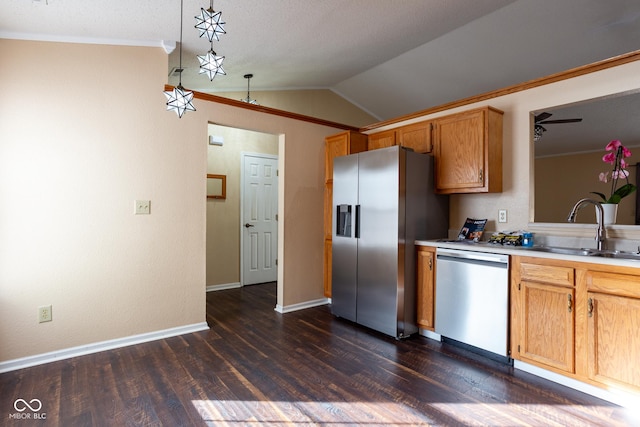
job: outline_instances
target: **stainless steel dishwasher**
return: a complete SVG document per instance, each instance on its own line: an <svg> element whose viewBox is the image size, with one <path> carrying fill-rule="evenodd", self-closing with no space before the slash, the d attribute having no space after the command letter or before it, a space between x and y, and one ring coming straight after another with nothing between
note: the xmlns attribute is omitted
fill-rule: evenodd
<svg viewBox="0 0 640 427"><path fill-rule="evenodd" d="M508 357L508 299L509 295L508 270L509 257L505 255L463 250L437 248L436 254L435 332L445 337L503 356Z"/></svg>

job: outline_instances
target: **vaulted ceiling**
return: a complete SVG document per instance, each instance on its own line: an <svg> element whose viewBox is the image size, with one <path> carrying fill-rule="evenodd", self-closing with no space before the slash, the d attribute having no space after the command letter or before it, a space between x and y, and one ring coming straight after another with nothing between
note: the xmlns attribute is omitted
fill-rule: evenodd
<svg viewBox="0 0 640 427"><path fill-rule="evenodd" d="M199 38L194 17L210 6L210 0L184 0L183 35L183 84L186 88L211 93L247 90L243 74L252 73L251 90L330 89L381 120L388 119L640 49L640 2L636 0L339 0L306 1L296 0L215 0L213 9L221 12L226 31L213 46L218 55L223 55L226 75L219 75L212 81L199 72L198 55L203 55L211 48L207 38ZM95 43L169 46L180 39L180 0L3 0L0 4L0 37ZM179 65L179 48L169 56L169 70ZM177 78L168 77L168 83L177 84Z"/></svg>

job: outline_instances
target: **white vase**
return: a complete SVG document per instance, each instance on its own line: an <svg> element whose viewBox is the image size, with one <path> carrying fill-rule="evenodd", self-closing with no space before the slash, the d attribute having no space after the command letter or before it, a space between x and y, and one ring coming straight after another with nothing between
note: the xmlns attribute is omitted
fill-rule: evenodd
<svg viewBox="0 0 640 427"><path fill-rule="evenodd" d="M601 203L604 214L604 225L608 225L615 224L617 218L618 204L606 203ZM596 220L598 220L599 212L596 208Z"/></svg>

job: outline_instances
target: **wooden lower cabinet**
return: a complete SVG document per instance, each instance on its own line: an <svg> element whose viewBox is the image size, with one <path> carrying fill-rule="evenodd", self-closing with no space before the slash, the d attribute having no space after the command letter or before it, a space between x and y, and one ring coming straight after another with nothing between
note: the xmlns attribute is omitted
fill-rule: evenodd
<svg viewBox="0 0 640 427"><path fill-rule="evenodd" d="M539 259L534 258L514 257L512 264L512 305L517 305L517 319L512 319L512 332L517 338L512 340L512 357L564 372L574 373L574 304L575 297L573 268L549 264L549 259L542 265L538 264Z"/></svg>
<svg viewBox="0 0 640 427"><path fill-rule="evenodd" d="M606 389L617 389L638 394L640 390L640 342L640 268L564 261L540 258L513 256L511 262L511 357Z"/></svg>
<svg viewBox="0 0 640 427"><path fill-rule="evenodd" d="M588 355L587 371L590 380L608 387L617 387L639 391L640 387L640 276L593 270L589 269L585 275L585 283L587 291L586 317L587 321L587 336L586 343Z"/></svg>
<svg viewBox="0 0 640 427"><path fill-rule="evenodd" d="M431 247L419 246L417 248L416 296L417 306L417 325L421 328L434 331L435 309L435 248Z"/></svg>

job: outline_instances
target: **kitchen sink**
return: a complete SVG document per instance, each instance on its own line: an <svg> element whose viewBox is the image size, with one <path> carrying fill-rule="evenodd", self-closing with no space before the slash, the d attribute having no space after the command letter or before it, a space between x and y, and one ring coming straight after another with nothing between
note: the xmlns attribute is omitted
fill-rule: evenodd
<svg viewBox="0 0 640 427"><path fill-rule="evenodd" d="M589 255L592 256L606 258L624 259L635 260L640 260L640 253L636 252L614 251L595 251Z"/></svg>
<svg viewBox="0 0 640 427"><path fill-rule="evenodd" d="M595 249L577 248L560 247L548 246L536 246L530 249L536 251L567 255L579 255L586 256L593 255L596 251Z"/></svg>
<svg viewBox="0 0 640 427"><path fill-rule="evenodd" d="M534 251L543 252L566 255L572 255L619 259L636 260L640 260L640 252L632 252L612 250L602 250L583 248L556 247L554 246L537 246L529 249Z"/></svg>

